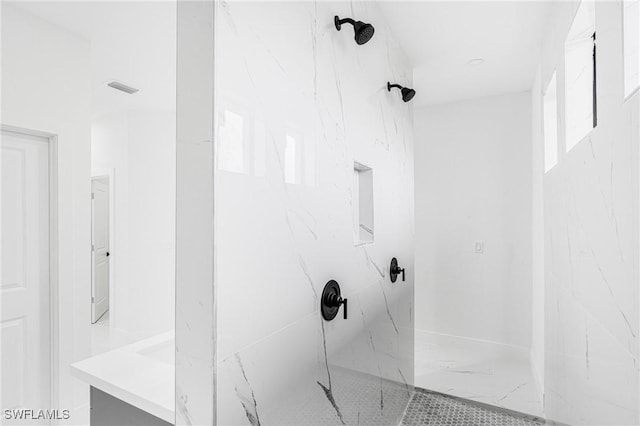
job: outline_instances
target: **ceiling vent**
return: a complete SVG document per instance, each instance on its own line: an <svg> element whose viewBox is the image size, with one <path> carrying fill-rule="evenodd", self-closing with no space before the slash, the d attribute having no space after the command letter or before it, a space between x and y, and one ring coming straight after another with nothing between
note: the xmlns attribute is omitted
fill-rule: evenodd
<svg viewBox="0 0 640 426"><path fill-rule="evenodd" d="M110 82L106 85L112 88L123 92L129 94L133 94L139 91L139 89L132 87L118 81L114 80Z"/></svg>

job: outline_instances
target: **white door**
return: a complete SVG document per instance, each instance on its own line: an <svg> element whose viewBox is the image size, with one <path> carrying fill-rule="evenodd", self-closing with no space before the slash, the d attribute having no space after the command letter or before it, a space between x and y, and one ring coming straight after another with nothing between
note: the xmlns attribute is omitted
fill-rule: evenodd
<svg viewBox="0 0 640 426"><path fill-rule="evenodd" d="M50 404L51 357L50 352L50 301L49 190L49 140L2 130L0 138L0 305L0 382L0 405L3 409L18 408L48 408Z"/></svg>
<svg viewBox="0 0 640 426"><path fill-rule="evenodd" d="M92 296L92 323L96 322L106 313L109 308L109 260L110 255L109 250L109 183L108 178L94 178L92 181Z"/></svg>

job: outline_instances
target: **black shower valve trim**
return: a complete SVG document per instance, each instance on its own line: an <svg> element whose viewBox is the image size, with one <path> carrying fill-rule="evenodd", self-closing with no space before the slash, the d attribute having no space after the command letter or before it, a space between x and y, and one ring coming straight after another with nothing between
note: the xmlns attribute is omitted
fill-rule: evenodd
<svg viewBox="0 0 640 426"><path fill-rule="evenodd" d="M342 297L339 284L334 280L330 280L324 287L321 298L321 311L323 318L327 321L333 320L337 314L341 304L343 307L343 316L345 320L348 318L348 300Z"/></svg>

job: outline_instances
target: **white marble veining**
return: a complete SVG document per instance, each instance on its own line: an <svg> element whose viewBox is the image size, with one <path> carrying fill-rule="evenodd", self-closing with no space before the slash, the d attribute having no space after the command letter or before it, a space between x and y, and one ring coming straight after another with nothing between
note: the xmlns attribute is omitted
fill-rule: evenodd
<svg viewBox="0 0 640 426"><path fill-rule="evenodd" d="M75 363L71 365L71 375L125 402L173 424L175 419L174 404L175 373L174 344L174 337L173 332L167 332Z"/></svg>
<svg viewBox="0 0 640 426"><path fill-rule="evenodd" d="M219 424L299 424L316 422L320 414L327 424L354 424L365 419L390 424L399 422L413 379L413 153L411 104L404 103L398 92L387 93L387 80L411 86L411 67L374 2L221 2L216 3L215 71L216 123L215 219L218 363L217 414ZM353 186L354 162L373 169L374 236L371 244L358 245L354 239ZM326 281L337 279L348 302L348 320L340 315L330 323L321 319L319 298ZM334 14L373 23L377 32L368 44L357 46L350 25L337 32L333 24ZM406 270L406 281L391 284L387 268L394 255ZM359 381L376 396L352 391ZM293 416L308 411L308 417Z"/></svg>
<svg viewBox="0 0 640 426"><path fill-rule="evenodd" d="M596 2L596 29L598 36L598 127L567 152L564 132L559 132L559 163L544 175L545 272L545 411L548 418L570 424L593 425L636 425L640 422L638 344L639 321L638 284L638 140L639 112L637 95L624 101L621 39L622 7L620 2ZM555 70L562 76L564 39L577 7L577 2L555 3L547 39L543 47L542 75L543 87ZM564 102L565 80L558 77L559 127L565 126L566 114Z"/></svg>

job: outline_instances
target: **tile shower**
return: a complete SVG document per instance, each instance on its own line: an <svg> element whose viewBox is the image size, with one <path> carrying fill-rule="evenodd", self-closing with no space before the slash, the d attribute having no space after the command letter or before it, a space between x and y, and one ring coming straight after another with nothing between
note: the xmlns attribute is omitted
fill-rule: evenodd
<svg viewBox="0 0 640 426"><path fill-rule="evenodd" d="M398 424L410 395L413 373L413 279L391 283L388 272L390 259L397 257L408 271L413 266L413 165L412 108L384 86L390 78L411 85L411 68L374 3L291 3L281 8L266 3L220 3L216 24L216 139L216 260L219 303L218 308L218 421L222 424L245 424L247 420L264 424L297 424L316 417L321 424ZM372 192L375 227L363 237L355 206L366 209L354 187L354 169L366 170L373 181ZM325 283L333 279L339 283L343 297L348 298L348 320L341 313L329 323L319 315L320 297ZM346 25L337 33L333 16L353 16L376 25L374 38L360 47L354 42L353 29Z"/></svg>
<svg viewBox="0 0 640 426"><path fill-rule="evenodd" d="M541 419L503 412L414 388L414 157L413 105L386 87L389 81L412 87L413 66L393 34L382 9L375 2L290 2L282 4L222 1L209 6L183 4L179 32L183 38L183 52L208 73L178 75L185 94L182 101L198 107L199 114L178 119L178 168L186 171L178 181L178 192L190 201L178 211L178 247L184 230L183 250L201 259L198 264L177 258L178 281L176 331L176 424L380 424L450 424L454 425L541 424ZM597 395L584 379L570 381L577 364L568 361L585 347L564 328L578 324L600 331L589 315L582 320L569 295L547 292L543 316L553 330L542 338L553 353L544 369L546 414L566 422L582 421L590 415L612 416L605 401L586 403ZM544 176L546 247L555 249L543 273L555 274L568 258L556 241L560 225L573 217L565 207L570 194L550 176ZM637 315L632 307L628 319L634 323L628 335L629 350L609 345L619 359L613 374L626 390L625 409L615 413L627 425L637 419L637 368L628 362L635 359ZM336 279L348 304L348 319L323 320L320 310L321 292L328 281ZM335 15L375 23L375 36L359 47L349 25L336 33ZM629 181L631 150L625 143L611 147L615 157L610 168ZM406 280L390 281L389 264L395 256L406 273ZM576 5L567 3L553 12L561 29ZM553 56L558 42L550 35L544 55ZM637 113L637 98L625 108L625 118ZM630 233L631 218L623 216L617 224ZM613 6L600 8L612 21L618 17ZM638 240L635 236L621 242L623 252ZM568 395L574 383L583 383L582 393ZM568 172L569 161L558 168L556 174ZM531 122L541 127L540 119L532 110ZM600 133L605 132L607 113L603 113ZM194 216L208 225L198 230ZM528 101L535 111L536 92ZM571 345L571 352L562 353L562 345ZM631 118L620 126L638 125ZM191 283L181 293L180 281ZM199 249L184 245L197 240ZM628 300L635 300L638 292L630 292ZM568 397L574 407L562 407Z"/></svg>
<svg viewBox="0 0 640 426"><path fill-rule="evenodd" d="M291 2L282 7L254 2L218 2L215 9L214 134L199 139L215 139L214 201L215 277L217 303L215 330L217 350L198 348L188 339L181 341L180 330L188 332L193 320L186 318L213 309L178 296L177 371L188 368L191 358L184 354L198 349L216 361L216 415L218 424L399 424L413 389L413 143L412 106L386 87L389 80L411 87L412 72L407 58L387 27L384 17L376 4L364 2ZM208 422L211 414L193 401L203 395L195 373L191 383L178 375L178 424ZM342 310L333 321L322 320L319 301L326 282L336 279L348 304L348 320L343 319ZM356 45L353 27L345 23L338 33L333 21L336 15L375 23L375 35L366 45ZM406 280L390 281L389 266L394 256L406 273ZM185 140L184 151L201 149ZM188 16L195 22L203 16L197 11ZM178 275L192 273L182 268L178 259ZM179 118L179 167L181 146ZM206 32L210 23L201 24Z"/></svg>

